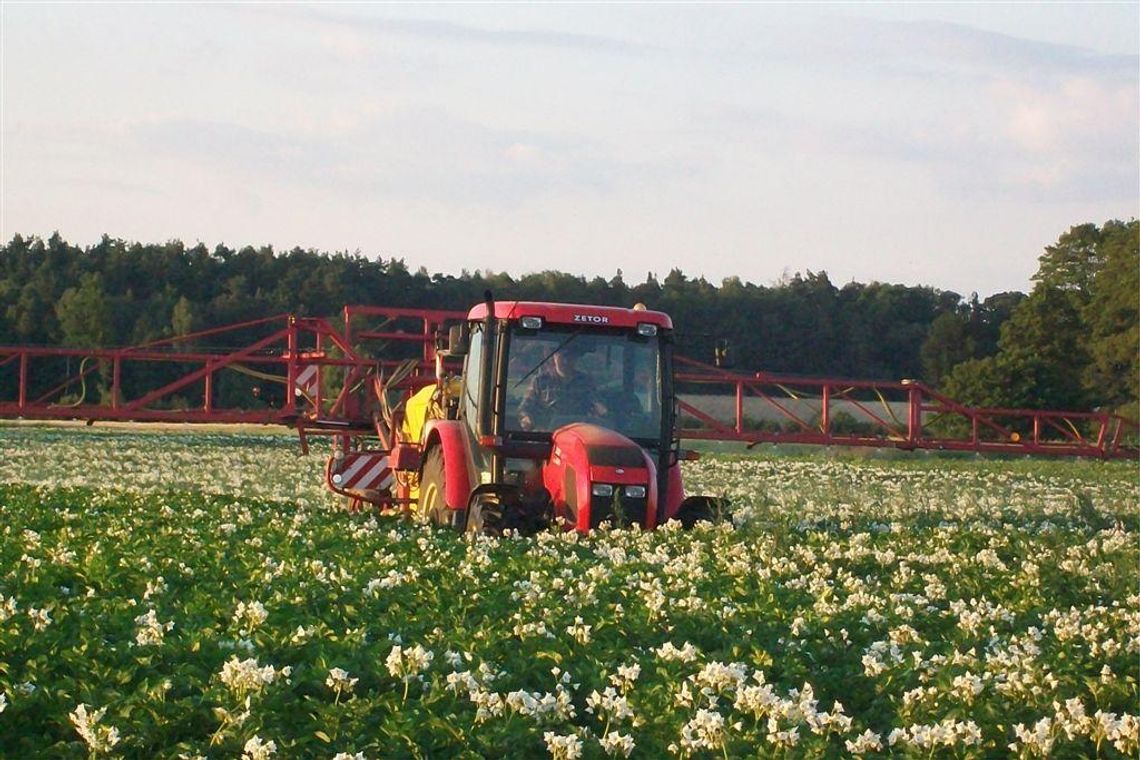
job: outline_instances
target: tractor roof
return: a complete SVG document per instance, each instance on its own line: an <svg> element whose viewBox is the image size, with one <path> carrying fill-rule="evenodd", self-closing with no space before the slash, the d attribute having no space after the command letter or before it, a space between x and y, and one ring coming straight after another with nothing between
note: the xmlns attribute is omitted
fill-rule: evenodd
<svg viewBox="0 0 1140 760"><path fill-rule="evenodd" d="M651 323L663 329L672 329L671 317L663 312L640 309L590 305L519 301L495 301L494 306L494 316L499 319L517 320L525 316L542 317L545 322L555 324L572 324L613 327L634 327L639 323ZM468 312L468 320L481 320L487 316L486 304L478 304Z"/></svg>

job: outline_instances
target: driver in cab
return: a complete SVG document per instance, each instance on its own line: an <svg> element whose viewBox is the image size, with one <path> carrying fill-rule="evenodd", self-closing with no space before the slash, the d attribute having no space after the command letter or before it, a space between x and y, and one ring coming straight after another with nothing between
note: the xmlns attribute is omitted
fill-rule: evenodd
<svg viewBox="0 0 1140 760"><path fill-rule="evenodd" d="M598 397L594 382L589 375L578 370L576 366L582 348L575 345L566 345L552 355L549 362L533 379L519 407L519 425L524 430L546 427L555 419L582 421L589 417L601 417L607 415L608 410Z"/></svg>

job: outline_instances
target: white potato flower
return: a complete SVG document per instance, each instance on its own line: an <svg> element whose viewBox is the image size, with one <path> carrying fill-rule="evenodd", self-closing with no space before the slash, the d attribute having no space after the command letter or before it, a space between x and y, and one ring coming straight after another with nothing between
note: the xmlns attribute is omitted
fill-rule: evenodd
<svg viewBox="0 0 1140 760"><path fill-rule="evenodd" d="M50 615L49 611L46 609L31 607L28 610L28 614L32 621L34 630L38 632L45 630L50 625L54 622Z"/></svg>
<svg viewBox="0 0 1140 760"><path fill-rule="evenodd" d="M232 618L233 622L238 625L240 630L250 632L254 630L264 623L268 617L268 612L264 605L258 601L247 603L243 601L239 601Z"/></svg>
<svg viewBox="0 0 1140 760"><path fill-rule="evenodd" d="M566 628L566 632L580 644L585 645L590 643L592 626L586 625L581 617L575 617L574 623Z"/></svg>
<svg viewBox="0 0 1140 760"><path fill-rule="evenodd" d="M135 640L139 646L156 645L163 644L165 633L173 629L174 625L173 620L163 623L158 620L155 610L151 609L146 613L135 618L136 631Z"/></svg>
<svg viewBox="0 0 1140 760"><path fill-rule="evenodd" d="M392 649L386 659L386 665L390 674L394 677L407 682L427 669L434 658L434 653L418 644L411 647L404 647L398 644Z"/></svg>
<svg viewBox="0 0 1140 760"><path fill-rule="evenodd" d="M698 658L700 653L691 643L686 641L680 648L676 647L672 642L666 642L659 647L653 650L659 659L666 661L677 661L685 663L693 662Z"/></svg>
<svg viewBox="0 0 1140 760"><path fill-rule="evenodd" d="M595 690L587 697L587 711L593 713L607 720L620 722L632 718L634 714L625 696L619 695L613 687L608 687L601 693Z"/></svg>
<svg viewBox="0 0 1140 760"><path fill-rule="evenodd" d="M1055 741L1052 718L1044 717L1031 727L1027 727L1023 724L1019 723L1014 726L1014 732L1017 740L1009 745L1009 749L1016 753L1024 753L1030 755L1048 756L1051 752Z"/></svg>
<svg viewBox="0 0 1140 760"><path fill-rule="evenodd" d="M261 666L255 658L239 660L235 655L223 665L220 675L221 681L239 696L252 692L260 692L264 687L273 683L279 678L283 677L287 678L292 670L287 666L277 670L271 665Z"/></svg>
<svg viewBox="0 0 1140 760"><path fill-rule="evenodd" d="M633 688L641 673L641 666L636 662L630 665L619 665L616 673L610 676L610 682L624 693L626 693Z"/></svg>
<svg viewBox="0 0 1140 760"><path fill-rule="evenodd" d="M599 740L600 745L605 753L610 756L628 758L636 747L635 742L631 735L614 732L609 732Z"/></svg>
<svg viewBox="0 0 1140 760"><path fill-rule="evenodd" d="M578 760L582 755L583 744L580 738L575 734L559 735L547 730L543 737L552 760Z"/></svg>
<svg viewBox="0 0 1140 760"><path fill-rule="evenodd" d="M845 746L847 750L853 754L863 754L869 752L878 751L882 749L881 735L868 729L853 740L845 740Z"/></svg>
<svg viewBox="0 0 1140 760"><path fill-rule="evenodd" d="M93 754L108 752L120 741L120 736L117 728L100 724L107 711L106 707L89 712L86 704L81 703L69 714L69 718L75 729Z"/></svg>
<svg viewBox="0 0 1140 760"><path fill-rule="evenodd" d="M350 677L348 672L338 667L330 669L325 685L337 693L338 697L342 694L351 694L355 685L360 679Z"/></svg>
<svg viewBox="0 0 1140 760"><path fill-rule="evenodd" d="M243 749L242 760L267 760L277 752L277 747L274 741L270 740L266 741L261 739L258 735L255 735L245 742Z"/></svg>
<svg viewBox="0 0 1140 760"><path fill-rule="evenodd" d="M715 750L722 748L726 740L726 725L724 717L718 712L714 710L698 709L697 714L682 727L680 744L681 748L687 751L691 751L704 749Z"/></svg>

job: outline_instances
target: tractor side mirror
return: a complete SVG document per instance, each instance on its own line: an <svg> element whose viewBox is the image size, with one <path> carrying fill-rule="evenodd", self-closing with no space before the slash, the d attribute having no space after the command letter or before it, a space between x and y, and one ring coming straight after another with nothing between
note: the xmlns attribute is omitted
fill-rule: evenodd
<svg viewBox="0 0 1140 760"><path fill-rule="evenodd" d="M453 325L449 329L448 338L447 355L454 357L460 357L464 356L468 353L469 345L469 332L466 324Z"/></svg>

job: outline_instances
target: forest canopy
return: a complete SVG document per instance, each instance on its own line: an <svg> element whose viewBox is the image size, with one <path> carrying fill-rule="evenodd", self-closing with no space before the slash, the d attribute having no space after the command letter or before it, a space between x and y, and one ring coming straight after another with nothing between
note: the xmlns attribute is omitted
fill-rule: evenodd
<svg viewBox="0 0 1140 760"><path fill-rule="evenodd" d="M80 248L55 234L48 239L16 235L0 249L0 344L99 346L131 345L284 312L307 316L336 315L345 303L464 310L490 290L500 299L546 300L629 306L639 301L673 315L680 353L710 363L718 349L726 364L738 370L890 379L921 378L972 404L1047 408L1135 408L1140 388L1140 226L1134 221L1075 225L1044 251L1031 293L1001 293L983 299L925 286L851 282L837 287L824 272L802 272L767 287L729 277L717 285L674 269L661 279L649 272L641 282L629 283L620 269L609 279L546 271L521 276L477 271L457 275L410 270L404 260L299 249L278 253L270 247L185 246L182 242L136 243L104 236L97 244Z"/></svg>

